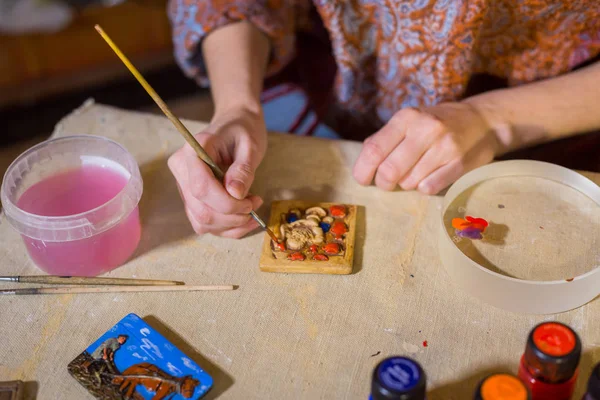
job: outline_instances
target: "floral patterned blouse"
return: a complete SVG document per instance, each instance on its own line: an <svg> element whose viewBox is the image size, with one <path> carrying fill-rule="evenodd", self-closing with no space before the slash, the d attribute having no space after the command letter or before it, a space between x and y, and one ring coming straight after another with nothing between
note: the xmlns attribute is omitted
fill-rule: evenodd
<svg viewBox="0 0 600 400"><path fill-rule="evenodd" d="M600 1L592 0L312 0L170 0L169 15L172 22L176 60L187 75L194 78L202 85L208 85L198 46L203 37L217 28L234 21L249 20L272 39L273 52L269 67L270 74L280 71L294 56L297 31L312 29L309 14L311 7L315 7L329 34L337 67L335 93L338 105L354 114L370 114L384 123L400 108L425 106L460 99L472 74L482 73L505 78L512 86L565 73L600 53Z"/></svg>

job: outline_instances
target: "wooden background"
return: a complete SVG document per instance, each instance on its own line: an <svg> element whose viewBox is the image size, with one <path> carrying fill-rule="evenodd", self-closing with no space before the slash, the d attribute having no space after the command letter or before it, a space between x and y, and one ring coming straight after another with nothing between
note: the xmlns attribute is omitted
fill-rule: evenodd
<svg viewBox="0 0 600 400"><path fill-rule="evenodd" d="M95 24L100 24L119 46L131 59L142 72L156 69L173 63L170 23L166 11L167 4L166 0L129 2L109 8L91 7L80 11L66 29L53 34L0 35L0 107L32 102L50 95L55 95L94 84L104 83L128 75L127 71L118 59L93 28Z"/></svg>

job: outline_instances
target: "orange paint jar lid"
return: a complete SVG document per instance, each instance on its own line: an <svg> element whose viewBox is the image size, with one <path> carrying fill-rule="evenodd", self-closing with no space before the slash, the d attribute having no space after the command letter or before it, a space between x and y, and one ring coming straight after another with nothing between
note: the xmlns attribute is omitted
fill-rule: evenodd
<svg viewBox="0 0 600 400"><path fill-rule="evenodd" d="M475 399L480 400L529 400L530 396L529 392L525 385L515 376L508 374L495 374L486 378L480 383Z"/></svg>

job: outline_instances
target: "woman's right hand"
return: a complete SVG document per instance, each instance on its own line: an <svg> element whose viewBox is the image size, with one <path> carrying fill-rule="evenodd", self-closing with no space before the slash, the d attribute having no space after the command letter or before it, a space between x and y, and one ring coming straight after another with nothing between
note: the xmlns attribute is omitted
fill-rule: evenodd
<svg viewBox="0 0 600 400"><path fill-rule="evenodd" d="M184 203L187 216L195 232L199 234L209 233L220 236L239 239L259 226L249 214L251 210L256 210L263 202L259 196L247 195L254 179L254 173L264 156L267 145L267 135L264 121L261 113L256 113L242 107L215 115L209 126L202 132L194 136L216 164L226 171L223 183L216 179L209 167L200 160L192 148L186 144L169 158L168 165L176 180Z"/></svg>

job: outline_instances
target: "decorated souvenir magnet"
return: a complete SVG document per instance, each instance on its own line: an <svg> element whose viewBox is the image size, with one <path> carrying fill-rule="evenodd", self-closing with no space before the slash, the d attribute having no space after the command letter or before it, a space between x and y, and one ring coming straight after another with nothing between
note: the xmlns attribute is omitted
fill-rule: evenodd
<svg viewBox="0 0 600 400"><path fill-rule="evenodd" d="M135 314L129 314L104 334L71 362L68 366L69 373L96 398L108 400L124 400L128 399L143 400L158 400L199 399L205 395L213 385L213 379L188 357Z"/></svg>
<svg viewBox="0 0 600 400"><path fill-rule="evenodd" d="M260 270L267 272L338 274L348 274L352 272L353 264L357 214L357 206L335 203L317 203L302 201L277 201L272 204L269 226L279 240L279 245L274 243L266 234L260 261Z"/></svg>
<svg viewBox="0 0 600 400"><path fill-rule="evenodd" d="M23 381L9 381L7 382L0 382L0 399L5 400L22 400L23 396Z"/></svg>

